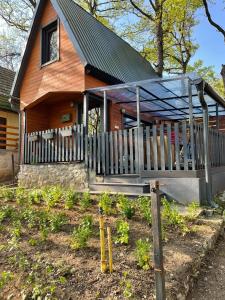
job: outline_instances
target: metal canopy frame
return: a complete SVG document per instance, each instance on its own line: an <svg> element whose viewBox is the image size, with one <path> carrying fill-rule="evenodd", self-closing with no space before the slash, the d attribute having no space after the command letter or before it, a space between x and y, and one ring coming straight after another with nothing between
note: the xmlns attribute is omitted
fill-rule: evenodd
<svg viewBox="0 0 225 300"><path fill-rule="evenodd" d="M91 97L93 96L104 99L104 115L103 117L104 131L107 131L107 110L108 100L109 100L119 105L124 109L129 107L137 114L137 122L139 127L142 119L146 120L146 116L148 113L152 120L157 119L178 121L184 119L191 119L195 117L199 118L203 116L203 109L200 102L196 86L196 81L200 81L204 82L204 94L208 108L208 116L216 116L216 126L219 127L219 115L225 115L225 100L215 92L210 85L206 83L203 79L198 77L192 78L194 74L190 74L168 78L158 78L126 83L89 89L85 92Z"/></svg>

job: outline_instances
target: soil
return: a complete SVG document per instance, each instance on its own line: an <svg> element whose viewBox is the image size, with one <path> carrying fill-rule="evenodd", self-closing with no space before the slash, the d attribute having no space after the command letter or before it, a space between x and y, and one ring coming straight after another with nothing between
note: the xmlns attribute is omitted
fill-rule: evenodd
<svg viewBox="0 0 225 300"><path fill-rule="evenodd" d="M193 289L191 294L188 296L188 300L225 300L225 236L221 237L216 246L214 251L211 251L209 256L207 256L207 259L202 267L200 275Z"/></svg>
<svg viewBox="0 0 225 300"><path fill-rule="evenodd" d="M10 235L11 223L5 223L0 231L0 276L3 271L11 272L14 277L4 287L1 291L0 300L8 299L13 300L30 299L29 289L39 285L40 290L49 285L47 267L51 266L54 270L50 277L54 279L62 277L66 278L66 282L56 283L54 295L44 299L75 299L85 300L104 299L124 299L128 298L135 299L154 299L154 272L152 267L146 271L138 267L134 254L136 239L147 238L152 241L151 229L141 217L137 214L129 221L130 229L130 238L129 245L113 245L113 274L100 272L100 260L98 212L98 206L95 200L92 207L83 212L77 204L75 209L68 211L61 206L51 211L56 212L63 212L68 215L69 221L60 232L49 234L47 241L31 246L28 242L30 238L35 239L39 237L39 232L24 226L19 244L20 250L32 264L32 269L26 266L22 269L11 262L19 250L11 250L4 248L10 241ZM190 272L190 264L201 255L204 243L218 228L214 219L206 219L202 217L195 221L195 232L183 236L176 228L171 228L166 231L166 240L164 244L164 251L167 289L171 298L175 298L182 286L183 280ZM71 235L74 228L84 215L93 215L95 230L87 248L76 251L71 249ZM113 236L115 236L115 224L119 217L117 214L106 218L106 225L111 226ZM34 271L41 277L31 280ZM222 270L221 266L225 264L225 254L224 261L218 270L218 276ZM210 298L212 299L225 299L225 298Z"/></svg>

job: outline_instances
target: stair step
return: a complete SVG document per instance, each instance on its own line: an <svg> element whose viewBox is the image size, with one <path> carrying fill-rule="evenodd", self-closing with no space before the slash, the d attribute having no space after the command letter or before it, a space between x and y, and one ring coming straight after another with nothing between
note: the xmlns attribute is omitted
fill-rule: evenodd
<svg viewBox="0 0 225 300"><path fill-rule="evenodd" d="M89 187L91 192L97 192L95 191L104 192L110 192L121 193L140 194L150 193L150 188L149 184L131 183L107 183L103 182L105 183L99 183L91 184Z"/></svg>
<svg viewBox="0 0 225 300"><path fill-rule="evenodd" d="M126 175L108 175L104 177L104 182L107 183L141 183L141 179L139 175L135 174L128 174Z"/></svg>

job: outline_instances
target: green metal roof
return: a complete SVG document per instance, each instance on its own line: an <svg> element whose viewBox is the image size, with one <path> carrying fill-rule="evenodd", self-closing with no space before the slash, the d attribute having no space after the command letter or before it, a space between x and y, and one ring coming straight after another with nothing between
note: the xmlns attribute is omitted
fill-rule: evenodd
<svg viewBox="0 0 225 300"><path fill-rule="evenodd" d="M12 111L11 106L9 102L9 97L10 93L13 83L15 75L15 72L12 71L8 69L4 68L0 66L0 109L8 110Z"/></svg>
<svg viewBox="0 0 225 300"><path fill-rule="evenodd" d="M80 57L82 63L87 71L91 72L102 79L104 78L110 82L126 82L154 78L158 77L150 63L146 60L133 48L126 42L109 29L102 24L72 0L50 0L67 32L69 37ZM23 57L20 69L17 75L12 91L13 96L19 97L19 91L28 58L34 41L34 37L39 29L39 23L46 1L44 0L40 0L36 9L32 25ZM76 79L76 74L73 75Z"/></svg>

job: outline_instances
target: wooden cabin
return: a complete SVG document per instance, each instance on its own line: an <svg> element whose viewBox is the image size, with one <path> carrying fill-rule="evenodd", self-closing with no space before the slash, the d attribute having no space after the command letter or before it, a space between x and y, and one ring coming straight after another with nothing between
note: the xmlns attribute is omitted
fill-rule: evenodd
<svg viewBox="0 0 225 300"><path fill-rule="evenodd" d="M213 187L211 176L211 167L219 168L223 175L216 172L214 178L225 176L221 167L225 166L225 159L223 149L225 145L224 135L219 131L219 120L223 119L225 102L202 78L193 78L187 75L169 79L159 78L150 63L127 43L93 17L72 0L40 0L37 7L21 65L12 90L11 104L15 107L19 105L21 125L21 162L20 183L24 186L33 186L58 183L80 189L88 187L94 191L111 191L141 194L149 191L149 178L159 178L164 184L164 192L179 201L185 203L192 201L203 202L206 198L211 204L212 195L224 188L223 184L217 180ZM103 182L90 182L92 172L95 179L100 176ZM209 120L213 121L214 129L211 129ZM216 154L217 148L221 154Z"/></svg>

